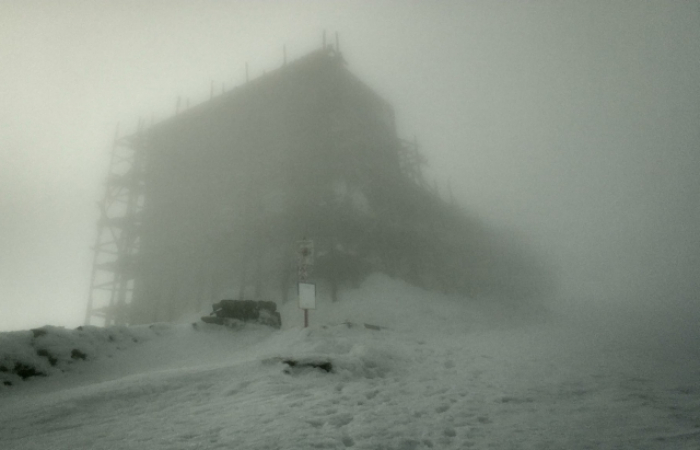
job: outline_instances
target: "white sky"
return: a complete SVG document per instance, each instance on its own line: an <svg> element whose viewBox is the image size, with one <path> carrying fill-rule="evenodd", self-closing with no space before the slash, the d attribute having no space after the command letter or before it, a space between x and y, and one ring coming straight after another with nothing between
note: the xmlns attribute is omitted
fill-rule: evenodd
<svg viewBox="0 0 700 450"><path fill-rule="evenodd" d="M617 307L672 311L669 317L695 317L700 289L700 176L700 3L696 1L464 1L168 2L50 1L0 2L0 330L25 328L49 323L74 326L82 321L88 290L92 246L110 143L117 123L130 132L140 117L160 119L172 113L179 94L195 103L208 98L211 80L229 87L242 83L246 61L253 77L280 65L284 44L291 60L320 45L321 30L338 31L349 67L395 106L401 135L417 138L431 163L431 175L446 192L447 180L462 203L485 220L514 229L544 255L561 279L561 304L613 304Z"/></svg>

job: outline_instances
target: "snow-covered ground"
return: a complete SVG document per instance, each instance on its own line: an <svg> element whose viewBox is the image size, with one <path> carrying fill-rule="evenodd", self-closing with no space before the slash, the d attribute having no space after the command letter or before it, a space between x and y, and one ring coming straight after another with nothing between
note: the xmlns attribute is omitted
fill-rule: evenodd
<svg viewBox="0 0 700 450"><path fill-rule="evenodd" d="M13 380L12 386L0 386L0 449L312 449L316 448L397 449L700 449L700 361L689 349L638 345L623 339L601 338L599 333L551 318L519 322L464 300L428 293L382 276L372 276L360 289L345 293L337 304L322 303L311 315L311 328L301 328L302 314L293 303L282 307L283 327L280 331L249 324L235 329L203 324L158 324L150 327L68 330L48 328L44 336L29 331L0 334L0 365L23 359L38 365L50 376ZM290 367L282 361L289 358L304 362L331 362L331 373L316 368ZM53 367L36 349L55 357ZM380 330L364 327L364 323L382 326Z"/></svg>

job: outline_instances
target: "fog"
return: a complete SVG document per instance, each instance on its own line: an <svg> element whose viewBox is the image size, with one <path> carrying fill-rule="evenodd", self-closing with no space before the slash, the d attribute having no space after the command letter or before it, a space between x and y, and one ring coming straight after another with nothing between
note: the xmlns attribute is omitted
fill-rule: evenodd
<svg viewBox="0 0 700 450"><path fill-rule="evenodd" d="M252 78L281 65L284 45L290 60L320 46L322 31L339 32L340 46L350 69L394 105L400 136L416 139L429 161L428 176L446 196L450 190L465 209L494 227L516 236L543 260L557 282L548 303L556 314L609 329L629 331L633 337L691 342L698 337L700 280L700 177L700 2L668 1L281 2L0 2L0 315L0 330L22 329L47 323L76 327L83 319L90 277L91 251L111 143L117 123L124 132L133 131L140 117L157 121L173 114L178 96L197 104L208 99L211 87L231 87L244 83L246 63Z"/></svg>

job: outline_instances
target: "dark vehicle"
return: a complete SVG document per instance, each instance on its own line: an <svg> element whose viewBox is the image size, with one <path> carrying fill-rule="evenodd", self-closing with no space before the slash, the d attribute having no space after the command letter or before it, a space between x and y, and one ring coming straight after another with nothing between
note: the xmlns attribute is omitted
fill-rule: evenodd
<svg viewBox="0 0 700 450"><path fill-rule="evenodd" d="M277 309L276 303L269 301L241 300L223 300L213 304L213 312L208 316L201 317L203 322L224 325L230 325L234 324L238 321L246 323L257 323L273 327L279 329L281 326L281 317Z"/></svg>

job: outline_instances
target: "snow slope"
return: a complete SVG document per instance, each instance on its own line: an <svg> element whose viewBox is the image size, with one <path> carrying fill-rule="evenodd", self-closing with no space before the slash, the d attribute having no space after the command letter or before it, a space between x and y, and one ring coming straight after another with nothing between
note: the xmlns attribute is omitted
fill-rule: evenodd
<svg viewBox="0 0 700 450"><path fill-rule="evenodd" d="M300 328L301 314L292 303L283 307L283 330L253 325L232 329L212 325L166 324L142 327L74 332L52 330L54 351L63 354L80 344L88 358L69 362L67 355L44 377L36 377L0 389L0 448L5 449L337 449L485 449L700 449L700 363L688 353L645 351L617 340L601 340L566 323L533 322L498 326L495 312L454 298L428 293L382 276L373 276L358 290L346 293L337 304L321 304L311 315L311 328ZM28 333L0 338L0 356L27 350ZM282 361L290 358L300 361L331 362L331 373L316 368L290 367ZM364 322L384 327L378 330L364 327Z"/></svg>

